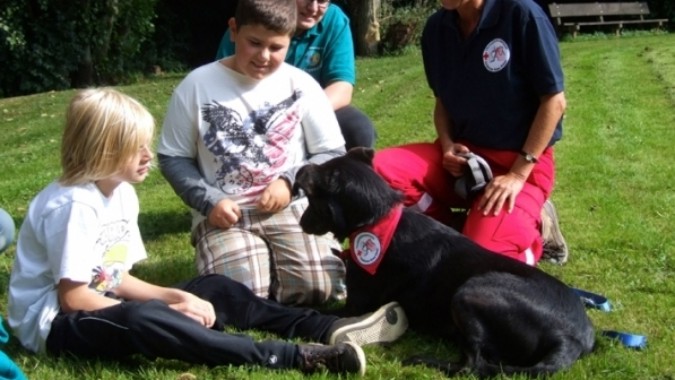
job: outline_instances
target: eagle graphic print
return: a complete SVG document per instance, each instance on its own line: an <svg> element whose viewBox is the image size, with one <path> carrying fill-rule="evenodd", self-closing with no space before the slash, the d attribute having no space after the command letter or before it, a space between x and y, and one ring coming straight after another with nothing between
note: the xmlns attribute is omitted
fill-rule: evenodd
<svg viewBox="0 0 675 380"><path fill-rule="evenodd" d="M291 138L300 122L300 105L301 91L295 91L291 96L276 104L267 104L245 116L215 101L203 105L201 114L203 119L209 126L203 136L205 146L212 153L219 168L216 172L216 184L227 194L233 195L243 193L254 195L261 193L268 184L277 178L287 159L285 151Z"/></svg>

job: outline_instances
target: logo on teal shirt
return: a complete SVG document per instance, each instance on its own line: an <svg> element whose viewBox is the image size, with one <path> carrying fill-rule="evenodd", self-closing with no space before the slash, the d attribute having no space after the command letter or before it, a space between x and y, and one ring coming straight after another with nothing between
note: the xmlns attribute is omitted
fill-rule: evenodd
<svg viewBox="0 0 675 380"><path fill-rule="evenodd" d="M322 60L322 49L314 48L309 52L309 53L306 59L306 64L308 69L315 69L321 66Z"/></svg>

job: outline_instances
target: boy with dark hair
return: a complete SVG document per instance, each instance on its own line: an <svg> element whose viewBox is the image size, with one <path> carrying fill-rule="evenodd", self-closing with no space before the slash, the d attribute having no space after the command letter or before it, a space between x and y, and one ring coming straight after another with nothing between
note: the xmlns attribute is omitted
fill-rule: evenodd
<svg viewBox="0 0 675 380"><path fill-rule="evenodd" d="M215 273L224 274L246 285L257 295L291 305L313 305L345 299L344 264L333 252L342 249L332 235L316 236L304 234L298 222L308 204L305 197L292 198L291 190L297 170L309 162L318 164L345 152L344 141L327 97L318 84L307 73L283 62L296 25L296 0L271 1L248 0L240 2L234 18L230 19L230 31L237 44L233 55L195 69L175 89L167 111L158 148L160 168L173 189L193 211L192 241L195 246L197 270L202 274Z"/></svg>
<svg viewBox="0 0 675 380"><path fill-rule="evenodd" d="M375 147L376 132L372 122L365 113L352 104L352 97L356 80L356 71L354 45L348 17L339 6L327 0L296 0L298 17L296 30L292 37L285 60L286 62L307 72L319 83L330 100L348 149L358 146ZM221 40L216 56L218 60L234 54L235 46L230 29L227 29Z"/></svg>

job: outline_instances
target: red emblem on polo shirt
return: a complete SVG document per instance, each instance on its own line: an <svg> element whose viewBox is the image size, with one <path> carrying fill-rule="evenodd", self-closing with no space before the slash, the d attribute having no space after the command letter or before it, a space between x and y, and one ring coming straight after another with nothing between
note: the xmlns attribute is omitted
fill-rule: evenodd
<svg viewBox="0 0 675 380"><path fill-rule="evenodd" d="M483 54L483 62L487 70L491 72L497 72L503 69L508 63L510 59L510 50L507 44L501 39L494 39L485 47Z"/></svg>

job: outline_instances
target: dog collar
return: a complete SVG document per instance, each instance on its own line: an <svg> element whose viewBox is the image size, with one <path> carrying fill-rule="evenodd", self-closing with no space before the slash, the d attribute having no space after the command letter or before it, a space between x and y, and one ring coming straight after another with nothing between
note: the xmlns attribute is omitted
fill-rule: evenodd
<svg viewBox="0 0 675 380"><path fill-rule="evenodd" d="M354 232L349 237L349 249L343 253L343 256L349 255L356 264L372 275L375 274L387 250L402 214L403 206L399 204L393 208L389 213L380 219L374 224L360 228Z"/></svg>

